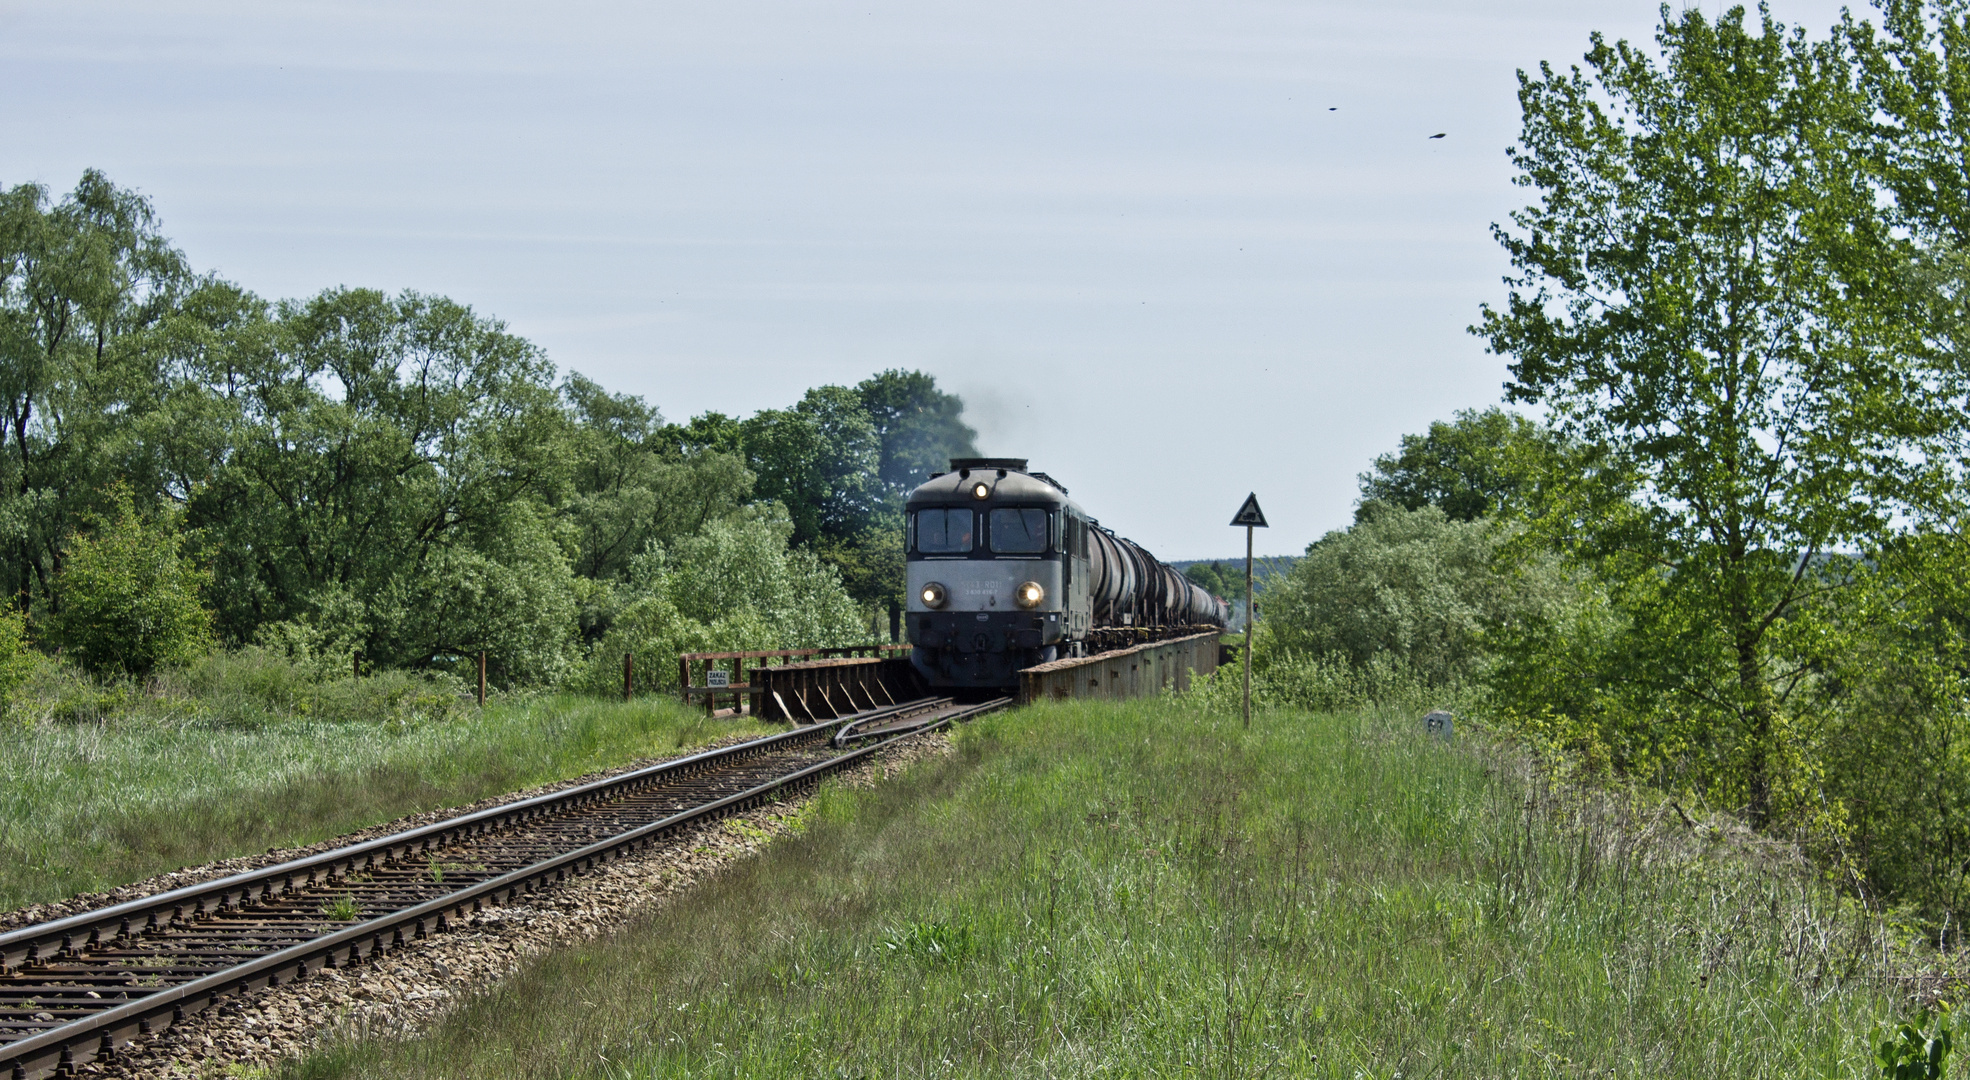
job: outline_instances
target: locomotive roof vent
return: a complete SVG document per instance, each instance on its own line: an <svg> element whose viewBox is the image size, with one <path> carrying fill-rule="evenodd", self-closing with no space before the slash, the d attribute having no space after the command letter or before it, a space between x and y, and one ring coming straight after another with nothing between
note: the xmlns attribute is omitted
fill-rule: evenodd
<svg viewBox="0 0 1970 1080"><path fill-rule="evenodd" d="M975 458L950 458L950 469L954 471L963 471L973 469L993 469L1019 471L1023 473L1027 471L1028 459L1018 458L994 458L979 457Z"/></svg>

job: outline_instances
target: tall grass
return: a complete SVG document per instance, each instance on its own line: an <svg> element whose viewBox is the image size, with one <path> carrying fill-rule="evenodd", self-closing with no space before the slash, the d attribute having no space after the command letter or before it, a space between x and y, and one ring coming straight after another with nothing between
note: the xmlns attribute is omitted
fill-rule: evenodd
<svg viewBox="0 0 1970 1080"><path fill-rule="evenodd" d="M1876 982L1860 915L1783 851L1744 850L1623 801L1554 787L1507 754L1424 737L1412 712L1261 713L1250 731L1183 701L1029 707L964 730L956 758L922 764L899 782L866 791L828 790L811 806L805 830L614 938L546 957L416 1042L340 1044L286 1069L290 1077L1264 1076L1812 1076L1860 1074L1874 1022L1899 1006Z"/></svg>
<svg viewBox="0 0 1970 1080"><path fill-rule="evenodd" d="M275 660L235 656L145 683L97 683L64 671L43 672L20 717L0 728L0 910L119 885L167 870L281 846L304 845L413 812L464 803L761 728L712 721L667 699L624 704L573 696L496 698L481 711L455 685L399 674L317 681L295 678Z"/></svg>
<svg viewBox="0 0 1970 1080"><path fill-rule="evenodd" d="M1254 708L1326 712L1355 711L1371 708L1424 709L1446 708L1457 710L1479 699L1478 688L1431 679L1390 652L1377 653L1365 664L1356 664L1340 651L1317 655L1274 646L1262 637L1255 648L1251 690ZM1222 714L1242 712L1243 666L1235 662L1193 682L1187 697L1205 712Z"/></svg>

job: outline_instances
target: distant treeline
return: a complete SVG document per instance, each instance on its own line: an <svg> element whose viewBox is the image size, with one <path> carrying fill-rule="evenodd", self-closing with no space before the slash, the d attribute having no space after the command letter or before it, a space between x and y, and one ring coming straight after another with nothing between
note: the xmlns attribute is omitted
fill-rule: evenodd
<svg viewBox="0 0 1970 1080"><path fill-rule="evenodd" d="M193 266L165 237L147 200L92 171L64 198L30 184L0 191L0 576L15 613L1 636L56 650L101 672L142 672L218 645L272 648L372 667L458 668L485 650L496 682L562 682L632 631L651 648L691 641L807 645L866 635L870 615L901 593L900 499L950 455L976 453L961 401L920 372L886 371L854 386L818 386L785 409L668 423L653 405L557 369L540 349L488 317L442 297L339 287L302 300L268 300Z"/></svg>
<svg viewBox="0 0 1970 1080"><path fill-rule="evenodd" d="M1188 579L1221 598L1240 604L1245 600L1245 564L1243 556L1225 559L1172 561L1170 565L1186 575ZM1287 573L1298 560L1299 556L1256 557L1252 570L1255 587L1262 591L1270 578Z"/></svg>

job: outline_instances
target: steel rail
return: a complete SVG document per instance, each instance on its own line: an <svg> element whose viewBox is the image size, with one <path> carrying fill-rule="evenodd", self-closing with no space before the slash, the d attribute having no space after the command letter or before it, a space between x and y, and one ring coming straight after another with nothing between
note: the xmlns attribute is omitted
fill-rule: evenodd
<svg viewBox="0 0 1970 1080"><path fill-rule="evenodd" d="M325 968L349 966L449 928L450 920L513 900L640 849L689 824L742 811L853 764L904 739L1010 705L1010 698L952 710L936 721L650 822L404 909L397 910L116 1005L22 1039L0 1044L0 1068L10 1067L13 1080L69 1072L89 1061L110 1056L117 1045L158 1032L212 1005L219 997L277 986ZM114 940L135 940L147 930L183 929L200 915L252 903L256 886L261 896L282 895L334 877L338 866L348 875L407 854L423 854L466 838L488 834L499 824L524 824L552 814L630 795L634 790L782 750L827 741L829 732L846 724L945 707L950 699L925 699L891 706L700 754L558 792L440 822L317 855L0 935L0 946L36 948L60 935L64 942L56 955L74 956L103 941L102 928L115 925ZM87 929L88 945L74 946L74 936ZM153 916L168 908L173 916L160 923ZM145 917L145 927L132 927L132 915Z"/></svg>
<svg viewBox="0 0 1970 1080"><path fill-rule="evenodd" d="M857 732L856 728L869 724L886 723L906 723L908 718L929 709L912 708L906 703L892 709L872 710L866 713L842 718L832 738L832 744L838 748L847 746L851 741L861 739L877 739L906 734L915 734L921 731L945 726L945 721L928 718L907 727L897 726ZM951 703L953 698L926 699L932 703L931 708ZM990 704L995 708L1008 699L995 699Z"/></svg>
<svg viewBox="0 0 1970 1080"><path fill-rule="evenodd" d="M851 716L677 759L621 775L503 805L310 856L132 900L0 934L0 975L50 956L69 955L107 940L149 929L162 929L187 919L278 896L290 890L447 845L463 838L590 803L613 799L636 789L775 751L822 740L831 729L856 718ZM870 712L867 717L905 712L921 703L911 702Z"/></svg>

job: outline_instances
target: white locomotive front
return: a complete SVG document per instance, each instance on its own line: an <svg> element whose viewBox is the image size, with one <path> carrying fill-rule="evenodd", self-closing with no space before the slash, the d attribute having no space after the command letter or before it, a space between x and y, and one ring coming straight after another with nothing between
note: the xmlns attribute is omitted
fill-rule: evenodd
<svg viewBox="0 0 1970 1080"><path fill-rule="evenodd" d="M1029 472L1025 459L963 458L951 461L951 469L915 489L906 504L907 628L914 664L934 688L1001 689L1016 686L1021 668L1094 651L1101 627L1126 627L1132 633L1192 625L1224 625L1227 607L1136 546L1105 531L1068 498L1067 489L1043 473Z"/></svg>

